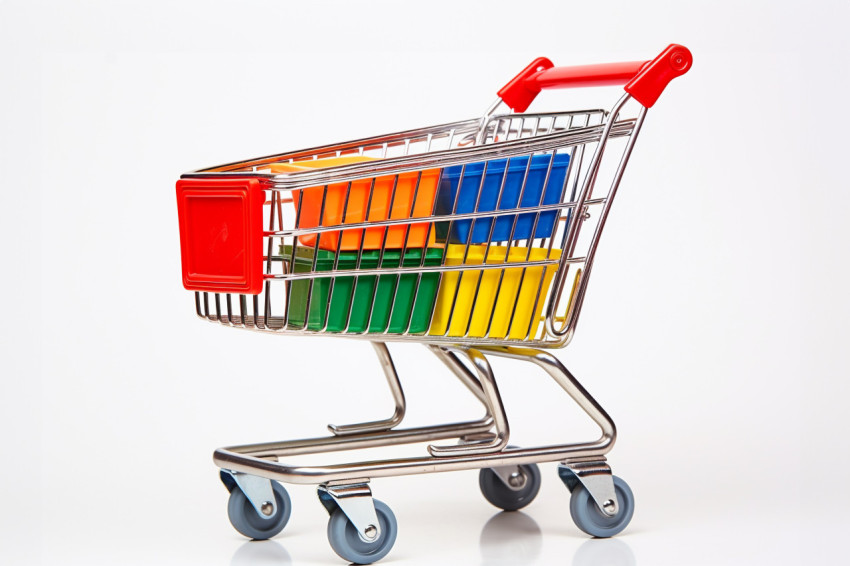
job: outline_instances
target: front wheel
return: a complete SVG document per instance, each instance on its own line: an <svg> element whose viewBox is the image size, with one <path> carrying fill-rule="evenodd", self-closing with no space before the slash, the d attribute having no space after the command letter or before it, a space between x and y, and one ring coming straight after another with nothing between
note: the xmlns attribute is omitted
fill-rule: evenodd
<svg viewBox="0 0 850 566"><path fill-rule="evenodd" d="M605 515L591 496L589 492L583 485L579 484L573 490L570 501L570 513L574 522L579 529L594 537L606 538L616 535L624 530L631 521L634 511L634 496L627 483L617 476L613 476L613 480L619 508L617 514L612 517Z"/></svg>
<svg viewBox="0 0 850 566"><path fill-rule="evenodd" d="M378 500L373 500L380 527L380 533L375 541L367 541L362 538L353 524L344 513L341 508L337 508L330 516L327 531L329 542L334 551L344 560L357 564L371 564L385 557L393 547L397 536L397 522L393 513L387 505Z"/></svg>
<svg viewBox="0 0 850 566"><path fill-rule="evenodd" d="M228 503L228 516L232 525L238 532L247 537L256 540L266 540L280 533L286 525L291 515L291 500L284 487L275 481L271 481L272 487L276 501L277 508L275 514L269 517L261 517L248 499L239 487L234 485Z"/></svg>

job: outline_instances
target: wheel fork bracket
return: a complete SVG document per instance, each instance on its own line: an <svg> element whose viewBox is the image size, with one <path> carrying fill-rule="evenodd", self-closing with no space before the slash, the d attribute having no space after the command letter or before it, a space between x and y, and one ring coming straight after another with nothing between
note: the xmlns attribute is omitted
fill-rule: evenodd
<svg viewBox="0 0 850 566"><path fill-rule="evenodd" d="M607 516L611 517L616 515L619 510L619 506L613 481L613 477L611 469L604 458L590 461L563 461L558 468L559 476L571 493L579 484L585 487L600 510Z"/></svg>
<svg viewBox="0 0 850 566"><path fill-rule="evenodd" d="M365 542L374 542L381 534L381 529L370 488L367 481L342 484L330 483L318 485L318 495L321 502L329 514L333 514L337 508L341 509L356 529L361 539Z"/></svg>
<svg viewBox="0 0 850 566"><path fill-rule="evenodd" d="M519 491L523 489L527 483L528 479L526 475L522 470L520 466L500 466L491 468L496 475L504 484L506 486L513 491Z"/></svg>
<svg viewBox="0 0 850 566"><path fill-rule="evenodd" d="M222 479L226 486L228 482L225 478L225 474L231 478L250 502L260 517L266 519L275 515L277 510L276 498L272 487L271 480L261 477L245 473L230 470L222 469Z"/></svg>

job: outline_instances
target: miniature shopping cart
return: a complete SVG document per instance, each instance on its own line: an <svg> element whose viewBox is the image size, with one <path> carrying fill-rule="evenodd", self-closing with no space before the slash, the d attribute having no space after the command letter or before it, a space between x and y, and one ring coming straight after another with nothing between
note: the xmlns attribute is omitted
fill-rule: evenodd
<svg viewBox="0 0 850 566"><path fill-rule="evenodd" d="M499 98L481 118L227 164L182 175L177 185L184 287L193 291L197 315L222 325L270 333L356 338L372 342L394 399L396 412L385 420L330 427L328 437L221 448L213 456L230 495L227 514L237 531L256 540L279 534L290 518L291 500L279 482L318 485L318 496L330 515L328 534L331 546L344 560L365 564L384 558L395 542L398 527L390 507L373 498L369 483L373 478L480 468L480 487L487 501L504 510L517 510L531 503L540 488L539 462L559 462L559 475L571 493L570 512L576 525L591 536L606 537L622 532L632 517L635 500L627 484L612 474L605 457L615 443L615 426L607 414L548 349L566 346L575 332L601 233L646 114L669 82L689 69L693 60L687 48L673 44L652 61L559 68L539 57L498 92ZM603 431L599 440L542 447L509 447L509 425L488 358L496 356L531 362L553 378ZM424 344L486 408L485 417L467 422L401 429L406 401L386 343L408 340ZM625 92L611 109L525 114L540 89L624 85ZM358 461L319 466L287 465L278 459L292 456L441 441L403 459ZM503 104L516 113L497 113Z"/></svg>

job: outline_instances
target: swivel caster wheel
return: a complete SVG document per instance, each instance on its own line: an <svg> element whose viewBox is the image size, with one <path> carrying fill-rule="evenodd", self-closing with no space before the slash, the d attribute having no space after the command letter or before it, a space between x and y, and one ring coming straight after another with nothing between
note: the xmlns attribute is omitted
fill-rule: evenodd
<svg viewBox="0 0 850 566"><path fill-rule="evenodd" d="M634 495L625 481L614 475L613 480L619 508L615 516L608 516L599 508L587 489L582 485L578 484L572 492L570 502L570 514L576 526L584 532L594 537L607 538L618 534L624 530L631 521L634 511Z"/></svg>
<svg viewBox="0 0 850 566"><path fill-rule="evenodd" d="M273 515L267 516L261 516L238 486L233 485L228 503L228 517L232 525L238 532L247 537L256 540L266 540L280 533L286 525L291 515L291 500L285 488L277 482L273 481L271 483L276 502L276 509Z"/></svg>
<svg viewBox="0 0 850 566"><path fill-rule="evenodd" d="M481 469L479 476L479 485L483 495L493 505L506 511L513 511L521 509L531 503L538 493L541 485L541 476L537 464L525 464L518 466L520 474L512 474L507 480L513 487L509 486L492 468Z"/></svg>
<svg viewBox="0 0 850 566"><path fill-rule="evenodd" d="M331 514L327 529L329 542L334 551L344 560L357 564L371 564L385 557L391 550L396 540L397 534L397 521L393 513L386 504L378 500L374 500L374 505L380 527L380 532L374 540L369 541L362 537L342 509L338 508Z"/></svg>

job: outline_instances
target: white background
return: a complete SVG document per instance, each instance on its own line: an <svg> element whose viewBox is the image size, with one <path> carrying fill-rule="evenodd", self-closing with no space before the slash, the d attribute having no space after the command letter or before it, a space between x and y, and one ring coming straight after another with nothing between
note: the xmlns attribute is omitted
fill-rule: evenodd
<svg viewBox="0 0 850 566"><path fill-rule="evenodd" d="M551 465L544 466L541 496L521 514L499 514L480 497L474 471L373 481L373 491L397 513L401 534L385 564L792 564L841 559L848 522L847 449L848 188L846 179L847 3L734 2L310 3L0 2L0 104L4 305L0 480L0 564L340 564L325 540L325 514L309 485L290 488L295 510L288 528L271 543L247 543L226 522L226 498L210 456L217 445L322 435L324 425L385 416L391 406L370 348L358 341L270 337L225 329L196 320L190 294L181 288L174 182L185 170L232 160L477 116L504 82L539 54L565 65L651 58L672 41L689 46L694 55L693 71L670 86L648 117L605 234L576 340L559 355L614 417L621 435L610 462L636 493L637 510L631 527L616 540L589 540L570 523L567 493ZM521 364L495 362L518 445L582 439L595 434L553 384ZM420 346L396 348L413 424L478 417L480 409ZM539 107L572 109L587 100L574 91L541 94ZM612 106L617 89L591 91L595 105Z"/></svg>

